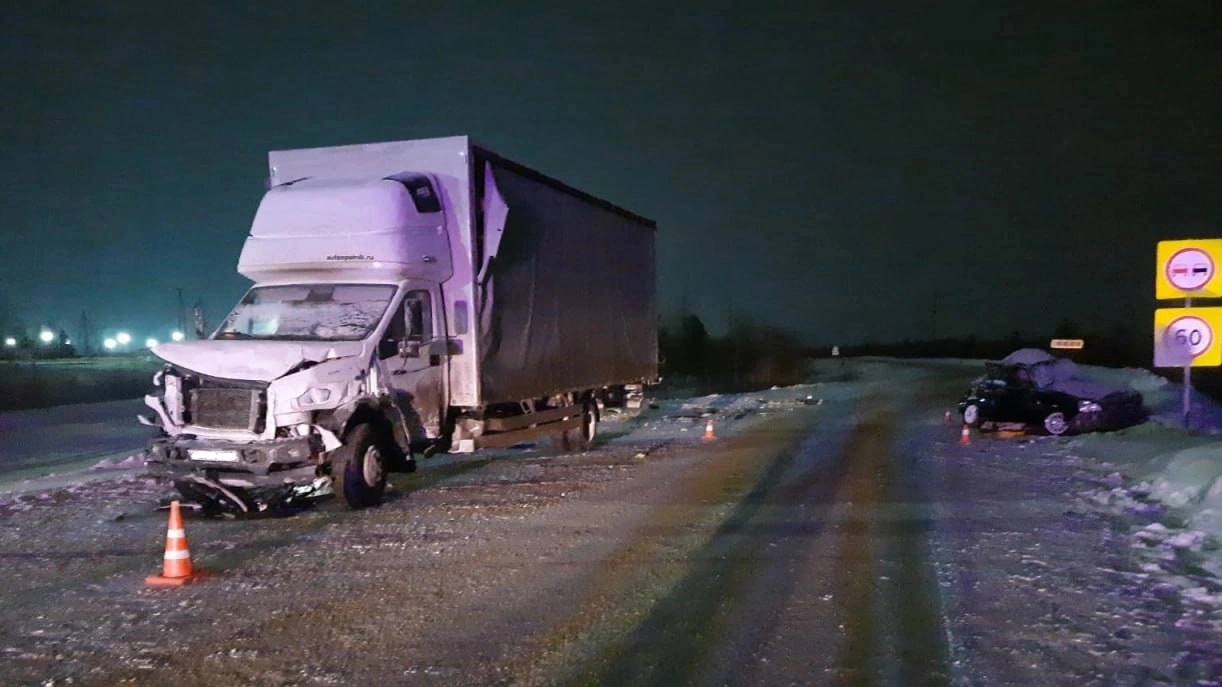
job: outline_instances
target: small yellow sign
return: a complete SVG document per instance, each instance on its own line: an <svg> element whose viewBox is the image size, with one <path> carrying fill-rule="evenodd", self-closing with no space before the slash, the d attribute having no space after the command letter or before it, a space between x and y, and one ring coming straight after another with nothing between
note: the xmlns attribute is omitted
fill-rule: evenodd
<svg viewBox="0 0 1222 687"><path fill-rule="evenodd" d="M1222 280L1219 276L1219 271L1222 267L1222 239L1192 239L1184 240L1159 241L1157 248L1156 299L1207 298L1222 298Z"/></svg>
<svg viewBox="0 0 1222 687"><path fill-rule="evenodd" d="M1156 309L1154 316L1154 367L1210 367L1222 365L1222 348L1219 344L1219 328L1222 323L1222 307L1203 308L1170 308Z"/></svg>
<svg viewBox="0 0 1222 687"><path fill-rule="evenodd" d="M1075 350L1084 348L1084 339L1052 339L1049 345L1051 349Z"/></svg>

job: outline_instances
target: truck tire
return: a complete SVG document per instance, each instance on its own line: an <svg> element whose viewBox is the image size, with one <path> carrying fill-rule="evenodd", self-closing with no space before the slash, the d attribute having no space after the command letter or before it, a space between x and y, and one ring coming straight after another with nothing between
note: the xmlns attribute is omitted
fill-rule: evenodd
<svg viewBox="0 0 1222 687"><path fill-rule="evenodd" d="M336 499L348 509L359 509L375 505L381 501L386 485L386 472L383 460L382 438L377 430L370 424L362 423L353 428L349 433L343 445L334 452L331 462L331 470Z"/></svg>
<svg viewBox="0 0 1222 687"><path fill-rule="evenodd" d="M580 440L583 445L583 450L588 449L593 443L597 435L598 426L600 419L599 408L596 400L592 398L585 401L583 405L582 418L582 423L579 429L580 435Z"/></svg>
<svg viewBox="0 0 1222 687"><path fill-rule="evenodd" d="M574 428L553 432L551 436L551 440L556 449L563 453L579 452L583 450L582 445L580 428Z"/></svg>
<svg viewBox="0 0 1222 687"><path fill-rule="evenodd" d="M581 423L578 427L557 432L553 436L554 444L563 452L583 452L590 449L597 434L597 429L600 418L596 400L590 399L582 403Z"/></svg>

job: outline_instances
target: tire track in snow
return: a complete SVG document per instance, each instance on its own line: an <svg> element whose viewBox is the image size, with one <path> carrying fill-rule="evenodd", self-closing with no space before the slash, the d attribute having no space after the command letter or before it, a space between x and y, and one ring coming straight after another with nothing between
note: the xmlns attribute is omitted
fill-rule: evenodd
<svg viewBox="0 0 1222 687"><path fill-rule="evenodd" d="M894 449L899 428L895 409L875 407L856 429L847 449L846 500L860 516L849 524L853 535L845 539L845 558L854 564L841 568L843 584L849 601L846 650L839 663L846 685L947 685L950 681L944 623L929 544L932 523L921 504L923 485L904 455Z"/></svg>
<svg viewBox="0 0 1222 687"><path fill-rule="evenodd" d="M949 685L944 631L927 543L929 520L911 504L916 486L893 448L898 430L895 412L875 400L865 400L859 418L844 408L838 420L821 419L819 430L788 451L778 454L701 551L690 558L697 563L621 642L571 677L572 684L668 685L679 684L780 684L830 681L847 685Z"/></svg>

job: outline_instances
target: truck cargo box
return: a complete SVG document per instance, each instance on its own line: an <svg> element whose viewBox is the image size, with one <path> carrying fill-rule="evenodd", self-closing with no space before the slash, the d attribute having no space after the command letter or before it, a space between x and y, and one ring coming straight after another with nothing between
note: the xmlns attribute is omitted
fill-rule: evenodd
<svg viewBox="0 0 1222 687"><path fill-rule="evenodd" d="M453 357L450 370L453 401L469 407L506 402L582 389L653 380L657 374L655 254L656 223L478 146L465 137L443 138L271 152L269 159L272 186L302 179L368 180L413 173L434 175L455 226L448 226L453 267L444 287L449 334L461 342L464 354Z"/></svg>

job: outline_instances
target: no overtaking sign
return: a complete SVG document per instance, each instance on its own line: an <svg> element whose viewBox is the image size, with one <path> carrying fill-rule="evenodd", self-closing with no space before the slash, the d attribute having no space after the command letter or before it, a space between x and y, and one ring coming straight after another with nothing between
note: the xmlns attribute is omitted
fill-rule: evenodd
<svg viewBox="0 0 1222 687"><path fill-rule="evenodd" d="M1222 265L1222 239L1196 239L1192 240L1159 241L1157 252L1158 269L1156 279L1156 299L1213 298L1222 297L1222 280L1219 276L1219 269Z"/></svg>

